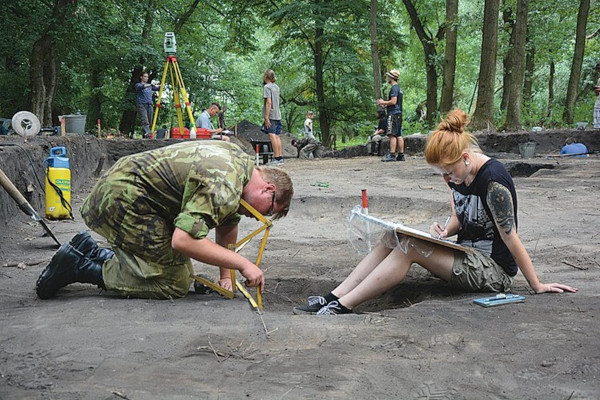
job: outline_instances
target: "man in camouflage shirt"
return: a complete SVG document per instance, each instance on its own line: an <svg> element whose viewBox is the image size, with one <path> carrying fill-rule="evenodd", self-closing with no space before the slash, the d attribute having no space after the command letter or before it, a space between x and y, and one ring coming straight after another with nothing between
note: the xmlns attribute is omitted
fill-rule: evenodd
<svg viewBox="0 0 600 400"><path fill-rule="evenodd" d="M246 285L262 290L264 279L262 271L253 263L226 246L237 241L238 225L241 214L252 217L251 213L240 205L240 199L244 199L259 212L277 219L287 214L293 193L292 183L287 173L279 169L255 167L252 157L235 144L213 141L198 141L181 143L128 156L121 159L98 181L81 208L82 217L89 227L107 239L113 250L100 248L87 232L82 232L75 236L69 244L63 244L38 279L36 290L39 298L52 298L60 288L75 282L92 283L125 296L163 299L186 296L192 281L193 270L190 258L220 267L220 286L232 290L229 268L238 270L246 279ZM216 243L207 238L209 230L215 228Z"/></svg>

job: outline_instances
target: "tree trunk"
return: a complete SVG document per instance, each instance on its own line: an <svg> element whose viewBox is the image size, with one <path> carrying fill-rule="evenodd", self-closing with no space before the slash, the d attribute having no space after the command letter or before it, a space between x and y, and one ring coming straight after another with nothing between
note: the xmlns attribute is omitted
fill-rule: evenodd
<svg viewBox="0 0 600 400"><path fill-rule="evenodd" d="M137 120L137 117L135 101L135 84L139 81L139 77L144 68L146 60L143 56L140 60L140 65L136 66L134 69L124 96L123 104L127 105L123 111L119 127L119 132L130 135L134 132ZM148 42L154 19L154 7L149 5L146 12L143 30L142 33L142 42Z"/></svg>
<svg viewBox="0 0 600 400"><path fill-rule="evenodd" d="M135 85L139 80L142 70L141 66L134 67L134 69L128 85L128 88L125 94L123 103L125 108L123 111L119 127L119 132L126 134L131 134L135 131L136 120L135 89Z"/></svg>
<svg viewBox="0 0 600 400"><path fill-rule="evenodd" d="M446 16L445 27L446 43L444 56L443 77L440 105L440 112L443 113L450 111L453 105L453 96L455 76L456 64L457 30L458 0L446 0Z"/></svg>
<svg viewBox="0 0 600 400"><path fill-rule="evenodd" d="M554 103L554 90L555 68L555 62L551 60L550 64L550 68L548 82L548 101L547 118L551 118L553 109Z"/></svg>
<svg viewBox="0 0 600 400"><path fill-rule="evenodd" d="M53 126L58 124L58 120L54 121L52 119L53 102L55 97L58 85L60 68L60 58L55 54L57 53L56 48L53 47L49 52L49 56L47 66L47 72L44 77L44 81L46 88L46 97L44 107L44 118L41 120L42 126Z"/></svg>
<svg viewBox="0 0 600 400"><path fill-rule="evenodd" d="M200 1L201 0L194 0L189 6L186 11L177 18L173 32L177 35L183 27L188 21L189 20L196 9ZM154 10L154 6L151 5L150 8Z"/></svg>
<svg viewBox="0 0 600 400"><path fill-rule="evenodd" d="M531 103L532 99L532 88L534 71L535 63L535 49L534 44L530 37L528 37L526 52L525 69L524 81L523 92L523 100L526 105Z"/></svg>
<svg viewBox="0 0 600 400"><path fill-rule="evenodd" d="M480 68L478 84L478 96L476 108L473 117L471 125L473 129L480 130L491 126L491 122L493 113L494 82L496 69L497 47L497 30L499 11L499 0L485 0L483 25L482 32L482 44L481 51Z"/></svg>
<svg viewBox="0 0 600 400"><path fill-rule="evenodd" d="M437 114L437 79L438 77L435 62L437 58L437 53L433 37L427 34L419 17L415 7L411 0L402 0L411 19L412 24L423 47L426 72L427 76L427 95L426 102L427 110L426 121L427 125L431 127L434 123L434 119Z"/></svg>
<svg viewBox="0 0 600 400"><path fill-rule="evenodd" d="M41 122L44 119L46 93L45 78L44 79L47 50L52 47L52 40L47 33L35 42L32 49L32 53L30 58L31 70L31 91L32 98L31 109L32 113L36 115Z"/></svg>
<svg viewBox="0 0 600 400"><path fill-rule="evenodd" d="M95 122L99 119L102 119L101 111L102 101L102 93L101 74L102 72L95 62L90 67L91 72L90 81L90 86L91 92L88 105L87 118L88 122Z"/></svg>
<svg viewBox="0 0 600 400"><path fill-rule="evenodd" d="M563 121L567 124L572 124L574 117L574 109L581 72L585 47L586 35L586 30L588 15L590 7L590 0L581 0L578 13L574 52L571 69L571 72L567 89L566 103L563 115Z"/></svg>
<svg viewBox="0 0 600 400"><path fill-rule="evenodd" d="M374 98L377 99L382 98L381 86L382 86L380 66L379 65L379 55L377 33L377 27L376 23L377 11L378 7L377 0L371 0L370 15L370 26L369 26L371 42L371 50L373 70L374 94Z"/></svg>
<svg viewBox="0 0 600 400"><path fill-rule="evenodd" d="M52 108L58 82L58 77L60 69L60 63L56 56L56 51L54 47L54 41L48 34L44 34L33 46L30 60L31 64L31 82L32 100L31 107L32 111L38 118L42 126L52 126Z"/></svg>
<svg viewBox="0 0 600 400"><path fill-rule="evenodd" d="M514 46L511 59L512 63L511 72L509 76L509 93L507 106L506 129L510 131L516 131L522 128L521 123L522 99L526 52L527 19L528 7L528 0L517 0L517 7L516 22L514 28L515 36Z"/></svg>
<svg viewBox="0 0 600 400"><path fill-rule="evenodd" d="M508 6L502 11L503 25L504 29L509 35L509 45L503 60L503 87L502 98L500 108L502 111L506 111L508 103L510 87L509 78L511 74L513 49L514 49L516 32L514 28L515 26L515 21L513 15L513 10Z"/></svg>
<svg viewBox="0 0 600 400"><path fill-rule="evenodd" d="M297 124L305 122L303 116L298 108L294 103L290 102L286 108L286 112L284 118L284 131L288 132L292 132L293 127Z"/></svg>
<svg viewBox="0 0 600 400"><path fill-rule="evenodd" d="M31 111L38 117L42 126L52 126L52 116L53 102L57 87L60 73L60 66L59 55L55 44L54 30L50 27L41 30L45 32L34 44L30 56ZM48 5L51 10L51 15L49 15L47 20L57 25L63 24L68 13L65 10L66 7L75 2L75 0L55 0L53 4Z"/></svg>
<svg viewBox="0 0 600 400"><path fill-rule="evenodd" d="M324 80L323 73L324 63L322 42L324 33L324 29L321 25L321 18L315 18L317 25L315 31L314 54L315 79L317 99L317 105L319 117L319 124L321 131L323 146L330 147L332 146L329 128L329 118L327 109L325 105Z"/></svg>

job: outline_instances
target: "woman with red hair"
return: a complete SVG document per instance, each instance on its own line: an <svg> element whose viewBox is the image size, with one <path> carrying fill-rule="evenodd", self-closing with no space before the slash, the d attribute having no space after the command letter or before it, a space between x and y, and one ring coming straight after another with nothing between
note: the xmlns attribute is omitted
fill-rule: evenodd
<svg viewBox="0 0 600 400"><path fill-rule="evenodd" d="M474 248L474 252L469 253L398 234L398 245L388 246L386 242L396 243L396 241L384 240L368 255L364 258L346 279L330 293L324 296L310 296L306 305L294 308L294 314L307 313L329 315L350 313L354 307L396 286L404 279L413 263L419 264L453 287L470 292L503 292L509 290L514 276L520 270L535 293L554 292L577 292L576 288L558 283L545 284L539 280L529 256L517 233L517 197L512 178L500 162L482 153L474 136L465 130L469 121L465 112L458 109L450 112L428 139L425 150L425 158L428 164L440 174L450 188L452 215L445 224L433 223L430 228L431 236L445 238L458 234L458 244Z"/></svg>

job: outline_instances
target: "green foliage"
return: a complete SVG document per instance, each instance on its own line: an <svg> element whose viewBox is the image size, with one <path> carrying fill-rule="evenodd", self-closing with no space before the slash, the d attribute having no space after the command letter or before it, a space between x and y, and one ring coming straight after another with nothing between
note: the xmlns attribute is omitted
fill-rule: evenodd
<svg viewBox="0 0 600 400"><path fill-rule="evenodd" d="M361 136L357 136L352 138L345 141L345 142L340 139L337 140L335 145L334 148L338 150L341 150L345 148L357 146L366 144L367 140Z"/></svg>
<svg viewBox="0 0 600 400"><path fill-rule="evenodd" d="M355 121L364 120L374 112L374 103L370 95L372 91L372 83L370 67L370 51L368 45L368 36L367 3L363 1L336 0L319 2L305 1L292 1L284 2L268 14L276 39L270 49L274 55L274 65L282 76L291 77L282 88L285 112L289 103L304 107L302 114L310 109L326 114L332 133L341 132L343 137L351 137L356 134L356 130L347 128ZM319 105L316 76L322 72L324 98ZM317 45L322 46L322 65L316 65ZM366 27L359 31L355 29L357 25ZM302 121L297 119L301 127ZM318 117L315 121L318 127Z"/></svg>
<svg viewBox="0 0 600 400"><path fill-rule="evenodd" d="M369 0L282 0L275 2L252 0L223 0L218 3L195 3L189 0L115 0L108 2L97 0L66 1L68 14L64 23L58 24L53 13L54 1L21 0L0 2L0 15L4 16L0 29L3 40L0 44L0 108L2 117L9 117L17 111L29 109L31 102L30 61L32 45L47 33L55 40L60 64L60 75L53 106L53 115L67 114L79 109L86 113L96 112L107 129L118 127L124 111L134 108L132 94L128 91L134 70L142 68L148 70L152 79L160 79L166 58L163 49L164 32L177 30L177 57L195 116L213 100L227 106L227 122L231 124L246 119L258 125L261 120L263 71L268 68L275 69L281 89L285 129L294 132L301 130L307 110L325 112L332 133L347 143L364 142L376 123L369 30ZM523 106L523 126L559 126L571 66L578 2L548 1L530 3L528 32L530 45L536 49L531 103ZM377 18L379 56L383 71L398 68L401 73L399 84L404 94L404 131L406 135L426 131L416 109L425 101L427 88L422 46L413 29L402 1L379 1ZM475 106L484 0L459 2L457 65L454 104L472 113ZM591 121L594 97L591 88L597 79L592 68L600 58L600 34L588 39L578 99L575 108L575 121ZM444 21L444 0L412 0L430 36L435 37ZM508 35L501 29L495 105L498 109L502 93L501 59L508 49ZM323 49L323 87L317 88L315 56L317 37ZM600 26L600 7L594 2L588 18L588 35ZM174 110L168 91L158 123L170 123ZM553 104L548 104L549 65L552 61L556 66ZM440 35L436 40L437 57L435 62L441 73L444 41ZM493 124L500 125L503 117L499 110L494 117ZM503 7L512 7L515 1L503 1ZM322 103L317 99L319 88L323 93ZM314 129L321 130L317 114ZM390 87L384 84L383 92L386 97ZM324 28L318 37L318 27Z"/></svg>

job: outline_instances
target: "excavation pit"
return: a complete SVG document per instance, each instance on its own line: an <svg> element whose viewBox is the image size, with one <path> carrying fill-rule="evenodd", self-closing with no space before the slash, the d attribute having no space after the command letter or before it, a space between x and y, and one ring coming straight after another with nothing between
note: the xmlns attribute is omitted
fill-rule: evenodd
<svg viewBox="0 0 600 400"><path fill-rule="evenodd" d="M288 216L276 222L268 241L261 266L266 275L266 290L263 297L266 310L291 311L293 306L304 303L309 296L327 294L342 281L365 255L364 241L349 235L348 218L351 211L360 201L360 191L357 195L345 196L310 196L296 197L292 202ZM449 211L446 193L440 193L439 200L375 194L369 197L369 214L386 221L403 224L427 231L433 219L442 220ZM372 312L409 306L430 298L445 297L453 294L443 281L433 277L420 266L414 265L406 280L396 288L361 306L357 311ZM260 242L255 240L246 246L241 254L251 259L258 249Z"/></svg>

